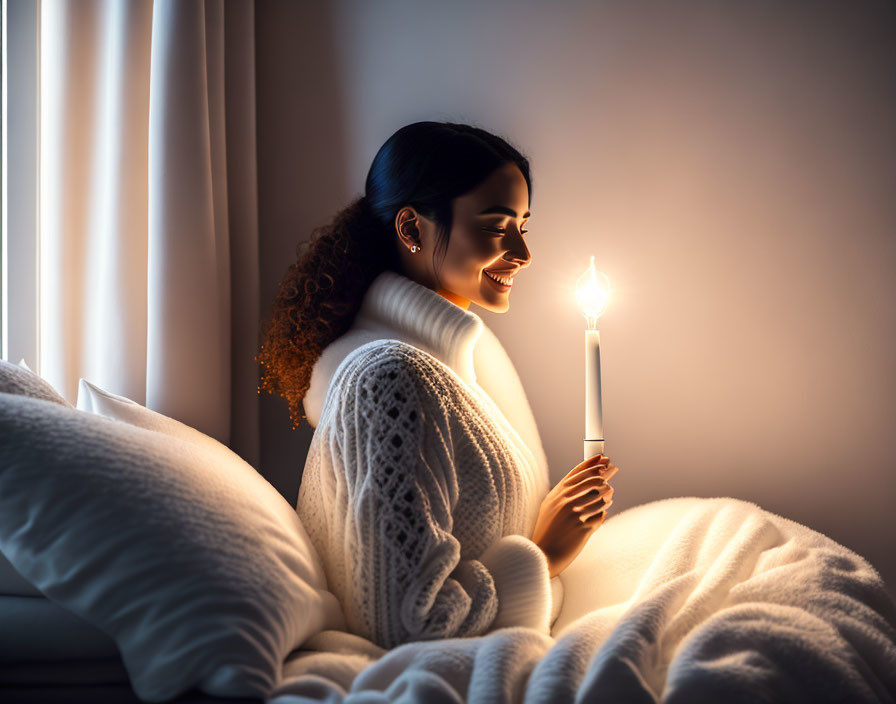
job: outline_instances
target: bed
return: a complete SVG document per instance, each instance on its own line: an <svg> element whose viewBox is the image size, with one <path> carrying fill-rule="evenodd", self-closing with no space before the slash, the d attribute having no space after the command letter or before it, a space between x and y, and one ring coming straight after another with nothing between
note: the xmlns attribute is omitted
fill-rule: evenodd
<svg viewBox="0 0 896 704"><path fill-rule="evenodd" d="M733 497L676 497L637 506L611 516L562 575L563 601L549 634L523 627L499 629L478 637L413 642L387 650L345 630L343 618L294 510L256 471L209 437L130 401L84 385L77 409L3 362L0 399L0 702L261 702L277 704L312 702L644 702L896 702L896 606L877 571L863 557L808 527Z"/></svg>

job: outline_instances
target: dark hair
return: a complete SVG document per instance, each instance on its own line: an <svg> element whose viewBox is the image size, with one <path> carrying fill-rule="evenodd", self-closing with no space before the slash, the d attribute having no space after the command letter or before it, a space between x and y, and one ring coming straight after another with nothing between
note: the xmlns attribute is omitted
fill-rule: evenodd
<svg viewBox="0 0 896 704"><path fill-rule="evenodd" d="M386 269L402 274L394 221L399 210L409 205L437 224L437 247L444 261L452 224L452 200L478 187L497 169L511 162L519 167L532 193L528 159L503 139L472 125L445 122L421 121L400 128L379 149L368 172L364 194L336 214L330 224L313 229L309 241L297 244L297 258L281 281L268 319L262 323L257 360L262 367L260 390L278 394L287 400L294 429L305 416L299 406L309 387L312 368L325 347L349 329L371 282Z"/></svg>

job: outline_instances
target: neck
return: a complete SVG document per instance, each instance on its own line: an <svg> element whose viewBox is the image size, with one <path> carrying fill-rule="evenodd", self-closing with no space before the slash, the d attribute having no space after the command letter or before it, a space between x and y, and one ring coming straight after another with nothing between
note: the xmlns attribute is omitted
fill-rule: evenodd
<svg viewBox="0 0 896 704"><path fill-rule="evenodd" d="M437 293L448 300L457 305L467 311L471 302L469 299L460 296L446 289L439 289Z"/></svg>

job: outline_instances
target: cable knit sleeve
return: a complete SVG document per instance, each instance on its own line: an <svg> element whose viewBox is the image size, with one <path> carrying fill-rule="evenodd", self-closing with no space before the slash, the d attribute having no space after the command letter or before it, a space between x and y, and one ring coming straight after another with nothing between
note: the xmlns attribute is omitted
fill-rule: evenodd
<svg viewBox="0 0 896 704"><path fill-rule="evenodd" d="M335 474L335 497L340 494L339 481L345 477L346 510L333 510L327 541L320 541L327 573L340 572L330 580L343 604L350 629L387 649L408 641L479 635L502 625L530 626L549 634L552 590L545 555L532 541L521 535L507 535L497 540L476 559L461 559L461 546L452 532L452 512L459 498L454 443L463 441L438 388L432 384L431 369L422 368L413 357L384 351L342 376L339 399L333 398L329 449L342 467ZM298 507L307 513L313 502L328 499L312 497L312 482L306 487L303 478ZM335 535L342 535L342 545L333 544Z"/></svg>

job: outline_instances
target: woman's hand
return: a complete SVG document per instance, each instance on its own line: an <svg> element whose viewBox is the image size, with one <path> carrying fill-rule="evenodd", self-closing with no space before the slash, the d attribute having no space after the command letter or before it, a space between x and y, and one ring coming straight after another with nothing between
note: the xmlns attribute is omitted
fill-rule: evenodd
<svg viewBox="0 0 896 704"><path fill-rule="evenodd" d="M545 554L548 560L550 577L557 576L579 554L590 536L605 520L606 510L612 502L613 489L606 481L618 472L618 467L609 463L609 458L598 454L574 467L546 496L541 505L532 538Z"/></svg>

